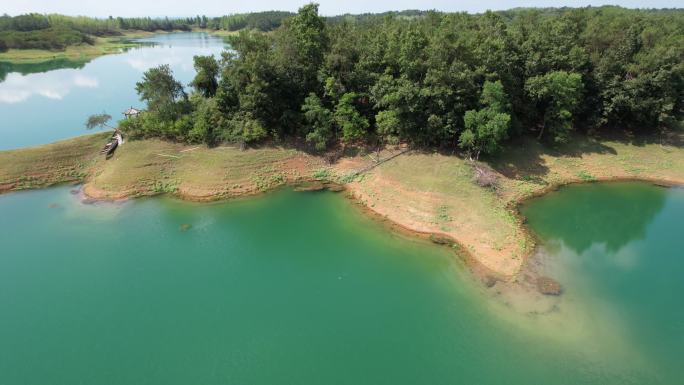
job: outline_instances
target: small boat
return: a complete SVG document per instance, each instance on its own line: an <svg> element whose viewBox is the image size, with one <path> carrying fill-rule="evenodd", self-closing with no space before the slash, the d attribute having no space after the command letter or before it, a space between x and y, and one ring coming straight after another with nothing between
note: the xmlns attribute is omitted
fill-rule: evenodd
<svg viewBox="0 0 684 385"><path fill-rule="evenodd" d="M114 134L112 136L109 141L105 145L101 151L101 154L105 154L108 158L112 155L119 146L123 144L123 138L121 133L119 130L115 130Z"/></svg>

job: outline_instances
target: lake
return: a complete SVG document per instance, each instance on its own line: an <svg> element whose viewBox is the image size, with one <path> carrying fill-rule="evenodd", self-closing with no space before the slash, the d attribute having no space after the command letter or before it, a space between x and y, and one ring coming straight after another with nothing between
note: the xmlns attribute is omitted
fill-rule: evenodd
<svg viewBox="0 0 684 385"><path fill-rule="evenodd" d="M545 273L559 280L565 289L561 297L545 297L523 292L510 297L498 284L488 290L475 280L451 250L393 233L364 215L340 194L283 190L258 198L211 204L194 204L166 198L143 199L124 203L86 205L67 187L0 195L0 385L58 384L395 384L677 384L684 373L679 362L684 355L683 250L684 191L636 183L573 185L523 205L522 211L543 245L536 257ZM57 61L37 66L1 66L0 99L0 150L46 143L86 133L83 124L88 115L105 111L116 117L129 106L141 106L133 87L145 69L167 62L185 85L193 78L192 55L221 53L223 40L199 33L177 33L145 39L158 43L83 63Z"/></svg>
<svg viewBox="0 0 684 385"><path fill-rule="evenodd" d="M613 329L621 329L625 339L633 342L633 349L640 352L657 370L663 383L679 383L684 372L680 362L684 354L684 300L681 295L684 291L684 188L663 188L644 183L600 183L567 187L524 206L522 212L541 239L551 257L551 275L562 281L567 289L565 294L567 302L581 303L587 313L596 319L613 320Z"/></svg>
<svg viewBox="0 0 684 385"><path fill-rule="evenodd" d="M0 63L0 133L0 150L43 144L88 133L84 125L87 117L93 114L105 112L113 116L113 122L123 117L122 112L131 106L144 107L135 91L135 82L140 81L145 70L163 64L169 64L177 79L186 85L194 78L193 55L214 55L218 57L225 46L224 39L203 33L176 33L159 35L139 40L155 44L132 49L120 54L103 56L86 63L58 60L37 65L9 65Z"/></svg>
<svg viewBox="0 0 684 385"><path fill-rule="evenodd" d="M675 363L682 354L680 301L682 260L675 251L683 246L676 222L684 213L684 192L640 185L594 185L566 189L530 204L525 210L533 227L544 225L542 235L560 262L556 267L566 291L549 314L518 313L496 299L474 280L450 250L395 234L367 218L339 193L300 193L284 190L259 198L216 204L195 204L164 198L145 199L119 204L85 205L66 187L9 194L0 197L0 348L0 383L5 384L109 384L262 384L285 383L312 384L440 384L467 383L492 384L671 384L681 373ZM643 221L630 220L620 227L610 223L616 218L583 201L590 198L621 208L648 205ZM579 223L578 213L590 213L591 226L573 226L568 239L564 223ZM555 226L550 211L565 216ZM578 204L576 211L565 209Z"/></svg>

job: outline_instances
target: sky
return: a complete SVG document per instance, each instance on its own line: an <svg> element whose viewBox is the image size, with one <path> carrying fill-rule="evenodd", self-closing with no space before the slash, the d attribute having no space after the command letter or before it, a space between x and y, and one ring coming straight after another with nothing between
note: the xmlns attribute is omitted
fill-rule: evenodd
<svg viewBox="0 0 684 385"><path fill-rule="evenodd" d="M43 13L58 13L70 15L82 15L99 17L116 16L184 16L203 14L210 16L256 11L277 10L295 11L309 0L202 0L198 1L180 0L3 0L0 12L12 15L32 12ZM614 0L610 1L588 0L450 0L318 0L320 13L327 16L348 13L381 12L391 10L417 9L428 10L480 12L488 10L499 10L517 7L558 7L562 6L579 7L591 5L596 6L610 4L633 8L674 8L683 6L682 0Z"/></svg>

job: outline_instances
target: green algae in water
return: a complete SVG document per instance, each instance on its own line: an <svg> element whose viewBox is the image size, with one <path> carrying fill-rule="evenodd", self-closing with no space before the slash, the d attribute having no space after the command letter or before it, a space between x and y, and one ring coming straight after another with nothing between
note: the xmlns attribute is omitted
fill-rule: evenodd
<svg viewBox="0 0 684 385"><path fill-rule="evenodd" d="M638 338L596 328L596 317L560 302L559 311L546 315L516 314L476 286L448 249L394 235L356 211L348 201L332 193L277 192L258 199L200 205L165 199L147 199L121 204L83 205L65 188L11 194L0 197L0 384L165 384L443 384L466 383L489 384L576 384L669 383L671 373L656 374L657 366L630 351ZM192 231L178 231L183 224L191 224ZM45 209L52 201L60 205L59 209Z"/></svg>

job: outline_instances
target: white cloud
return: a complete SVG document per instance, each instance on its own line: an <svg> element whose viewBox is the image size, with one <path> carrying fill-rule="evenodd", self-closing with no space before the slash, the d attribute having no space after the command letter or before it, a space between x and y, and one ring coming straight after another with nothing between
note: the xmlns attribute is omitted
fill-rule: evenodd
<svg viewBox="0 0 684 385"><path fill-rule="evenodd" d="M12 73L8 74L5 81L0 84L0 103L17 103L22 102L35 95L55 100L62 100L74 87L87 88L94 88L99 86L99 82L96 78L74 73L75 70L58 70L52 72L23 75L16 73Z"/></svg>
<svg viewBox="0 0 684 385"><path fill-rule="evenodd" d="M74 84L79 87L91 88L95 88L98 87L99 83L97 79L92 77L88 77L83 75L78 74L74 76Z"/></svg>
<svg viewBox="0 0 684 385"><path fill-rule="evenodd" d="M199 48L193 47L174 46L172 50L163 45L154 47L133 51L127 53L126 63L138 71L143 72L150 68L165 64L169 64L172 68L184 71L194 71L193 64L193 55L219 55L224 48L220 46Z"/></svg>

